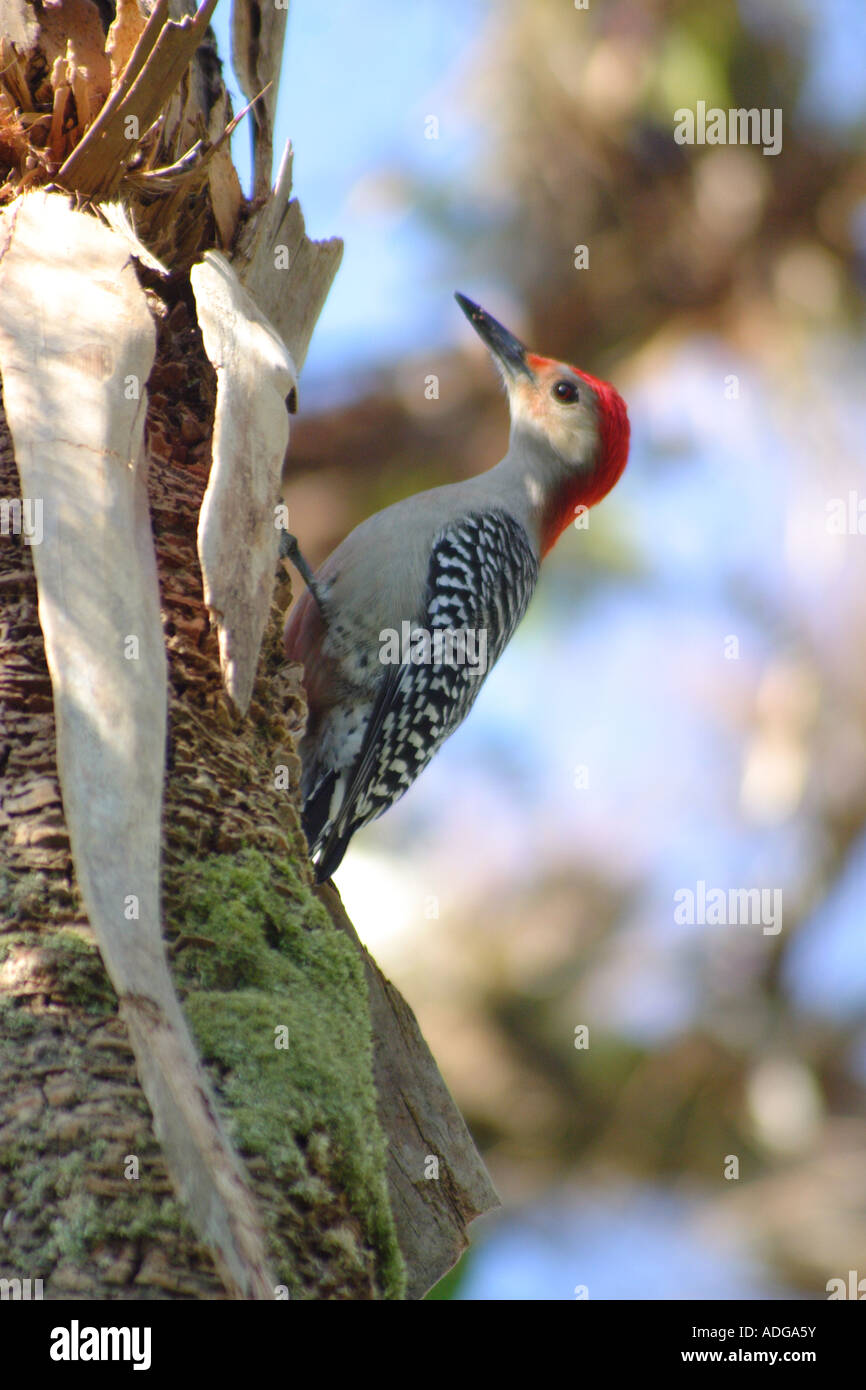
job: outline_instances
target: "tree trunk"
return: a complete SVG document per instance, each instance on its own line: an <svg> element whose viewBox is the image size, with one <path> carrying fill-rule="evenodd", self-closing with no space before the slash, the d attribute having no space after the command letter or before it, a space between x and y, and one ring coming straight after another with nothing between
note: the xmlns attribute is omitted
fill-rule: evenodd
<svg viewBox="0 0 866 1390"><path fill-rule="evenodd" d="M4 398L0 424L0 708L0 1279L42 1279L45 1297L419 1297L458 1258L469 1219L496 1203L488 1178L408 1009L359 946L332 887L314 891L299 820L297 739L306 714L299 669L285 665L280 622L291 592L277 561L280 475L303 356L341 254L339 242L310 243L290 191L289 153L267 197L276 81L286 14L255 52L256 3L236 4L232 25L249 96L273 82L257 118L256 202L243 201L223 136L231 115L206 24L214 3L176 23L161 0L149 16L122 0L107 32L91 0L67 0L39 12L21 0L3 0L0 80L0 366Z"/></svg>

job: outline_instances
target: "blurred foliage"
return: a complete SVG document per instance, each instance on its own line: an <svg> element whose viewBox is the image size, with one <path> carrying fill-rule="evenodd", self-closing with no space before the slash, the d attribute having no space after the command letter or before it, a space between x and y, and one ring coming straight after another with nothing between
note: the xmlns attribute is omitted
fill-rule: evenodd
<svg viewBox="0 0 866 1390"><path fill-rule="evenodd" d="M411 195L454 246L462 286L493 278L508 286L524 318L513 326L541 350L618 379L640 371L652 354L710 333L756 363L791 394L810 392L809 356L821 334L862 332L865 256L856 228L866 205L866 162L861 129L810 119L801 101L819 9L726 0L611 0L577 13L563 0L505 0L491 8L471 96L486 132L484 158L472 186L415 186ZM795 613L764 612L754 593L753 613L816 679L823 698L813 746L816 772L805 801L811 856L782 933L757 962L743 954L721 971L709 949L691 964L704 997L700 1025L660 1045L640 1045L599 1028L587 1053L562 1042L585 1011L584 985L634 909L633 899L580 865L568 881L536 881L522 899L496 897L450 928L442 946L461 955L461 1022L424 1016L432 1045L507 1198L530 1197L577 1173L720 1185L721 1155L737 1154L750 1180L724 1192L725 1220L738 1221L785 1280L820 1298L825 1279L866 1259L866 1129L863 1088L852 1063L863 1020L834 1025L799 1014L784 986L784 961L803 923L828 896L866 834L864 766L841 768L833 737L844 723L866 747L866 704L860 671L808 634ZM485 360L428 356L387 373L364 400L298 425L287 471L294 525L318 560L367 512L418 488L468 475L501 456L506 438L502 403ZM780 107L784 114L783 154L765 157L759 147L683 147L673 141L674 110L700 100L723 107ZM797 664L755 715L754 744L786 723ZM787 1100L804 1117L804 1140L787 1145L772 1110ZM619 537L608 537L610 571L640 568ZM425 371L438 372L441 394L434 408L422 398ZM577 245L590 247L590 271L573 266ZM866 646L866 612L851 649Z"/></svg>
<svg viewBox="0 0 866 1390"><path fill-rule="evenodd" d="M613 360L687 314L689 329L711 326L724 333L753 297L770 316L786 309L774 294L788 254L809 252L840 290L862 285L862 259L857 263L853 217L866 192L866 164L861 143L832 138L801 115L799 100L811 34L801 6L763 6L776 22L760 31L745 24L737 0L695 4L693 0L615 0L574 17L556 0L510 0L510 23L490 26L495 59L483 94L499 153L500 180L512 189L508 219L485 247L531 309L532 327L566 359L588 352ZM701 101L724 108L782 108L783 153L765 156L759 146L685 146L672 140L674 111ZM572 252L578 243L589 246L591 274L575 272ZM835 308L853 310L854 297L839 293Z"/></svg>

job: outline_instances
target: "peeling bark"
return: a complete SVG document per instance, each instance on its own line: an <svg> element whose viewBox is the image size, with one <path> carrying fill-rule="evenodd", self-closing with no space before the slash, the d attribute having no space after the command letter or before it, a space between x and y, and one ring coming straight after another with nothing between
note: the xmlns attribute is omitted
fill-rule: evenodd
<svg viewBox="0 0 866 1390"><path fill-rule="evenodd" d="M39 593L39 612L54 695L58 766L73 859L88 917L119 998L161 1144L197 1230L215 1251L230 1288L239 1296L268 1296L274 1287L253 1202L218 1117L167 970L161 937L160 844L166 705L166 669L155 564L147 506L143 447L144 389L154 356L154 326L123 242L89 215L73 212L61 195L33 193L4 214L9 229L0 263L0 366L8 421L25 496L40 500L46 533L33 549Z"/></svg>
<svg viewBox="0 0 866 1390"><path fill-rule="evenodd" d="M274 513L280 497L280 479L289 437L288 407L296 397L297 375L293 361L282 342L238 280L231 266L215 252L208 252L203 262L193 268L191 278L205 349L217 375L217 396L213 438L213 459L198 526L198 549L208 609L219 633L221 662L227 691L240 712L245 714L251 697L261 643L270 608L278 550L278 536Z"/></svg>
<svg viewBox="0 0 866 1390"><path fill-rule="evenodd" d="M0 1275L43 1278L47 1297L275 1297L275 1286L301 1298L417 1298L457 1259L471 1218L496 1197L408 1008L362 951L332 889L315 896L300 823L297 742L306 716L299 668L285 665L280 632L290 587L276 567L272 510L287 436L286 404L342 253L340 241L310 242L291 190L291 150L265 203L244 205L224 140L231 112L203 31L212 2L175 23L160 0L149 18L125 0L106 36L90 0L61 0L45 22L19 0L5 0L0 60L0 370L8 418L0 409L0 500L7 506L32 493L45 504L42 545L13 526L0 551ZM427 1151L442 1160L439 1183L424 1180ZM78 199L32 191L48 181L65 185ZM263 75L262 55L251 54L247 78ZM269 160L267 139L259 142L258 177Z"/></svg>

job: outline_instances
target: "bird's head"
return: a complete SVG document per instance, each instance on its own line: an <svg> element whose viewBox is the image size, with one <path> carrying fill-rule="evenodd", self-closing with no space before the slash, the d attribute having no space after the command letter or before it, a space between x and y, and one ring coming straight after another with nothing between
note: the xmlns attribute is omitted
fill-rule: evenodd
<svg viewBox="0 0 866 1390"><path fill-rule="evenodd" d="M630 431L626 405L613 386L575 367L532 353L508 330L479 306L458 292L455 299L491 353L504 382L508 395L513 435L524 435L532 445L542 444L563 466L563 485L543 526L543 549L548 550L571 519L577 506L593 506L611 491L627 464Z"/></svg>

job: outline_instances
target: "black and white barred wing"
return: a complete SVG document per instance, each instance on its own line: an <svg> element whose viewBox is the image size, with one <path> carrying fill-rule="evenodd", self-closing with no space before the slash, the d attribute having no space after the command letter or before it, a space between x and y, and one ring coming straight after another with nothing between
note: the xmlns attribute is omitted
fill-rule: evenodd
<svg viewBox="0 0 866 1390"><path fill-rule="evenodd" d="M412 635L407 659L386 667L343 801L322 847L316 876L326 878L339 862L352 835L361 826L376 818L404 794L441 745L466 717L489 670L501 654L525 612L537 580L539 566L523 527L505 512L468 515L444 528L435 540L429 561L424 613L408 616Z"/></svg>

